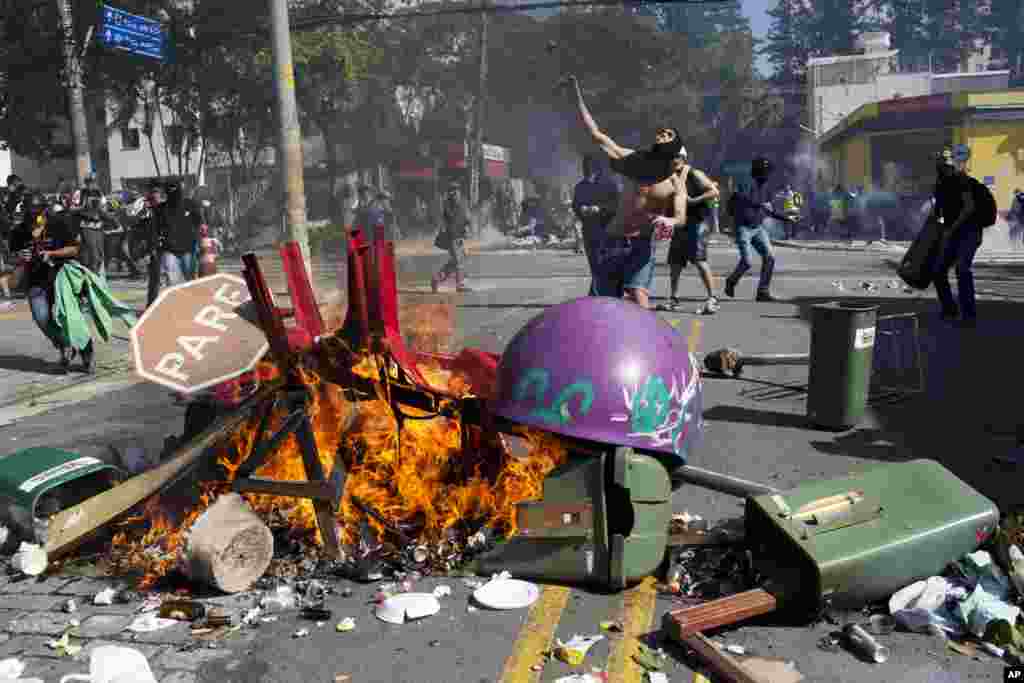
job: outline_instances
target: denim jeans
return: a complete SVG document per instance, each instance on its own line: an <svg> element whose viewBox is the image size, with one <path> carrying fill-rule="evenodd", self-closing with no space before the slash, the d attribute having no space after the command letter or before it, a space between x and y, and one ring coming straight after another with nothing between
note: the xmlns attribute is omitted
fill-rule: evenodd
<svg viewBox="0 0 1024 683"><path fill-rule="evenodd" d="M605 295L610 296L611 294L601 294L597 273L599 265L597 259L604 241L603 236L587 235L584 232L583 241L583 248L589 267L591 275L591 281L588 296L600 296Z"/></svg>
<svg viewBox="0 0 1024 683"><path fill-rule="evenodd" d="M178 254L170 251L160 251L157 258L150 261L148 275L148 299L147 306L152 304L158 296L161 289L174 286L194 279L196 262L195 255L190 252Z"/></svg>
<svg viewBox="0 0 1024 683"><path fill-rule="evenodd" d="M949 269L955 265L958 282L958 291L963 318L972 319L976 317L976 299L975 286L972 269L974 257L983 240L981 229L970 226L964 226L953 234L945 245L941 259L936 259L936 267L933 273L933 282L944 313L954 314L959 310L953 295L948 276Z"/></svg>
<svg viewBox="0 0 1024 683"><path fill-rule="evenodd" d="M736 242L739 253L739 261L734 271L727 279L735 286L752 266L751 261L752 249L758 253L762 262L757 292L762 293L769 293L775 262L771 242L766 229L762 226L755 227L740 225L736 229Z"/></svg>
<svg viewBox="0 0 1024 683"><path fill-rule="evenodd" d="M52 313L53 299L46 288L39 286L32 286L27 294L33 320L54 347L60 349L61 345Z"/></svg>
<svg viewBox="0 0 1024 683"><path fill-rule="evenodd" d="M451 241L448 249L449 259L435 276L435 282L442 283L454 274L457 286L462 286L464 282L464 269L466 260L465 239L456 239Z"/></svg>

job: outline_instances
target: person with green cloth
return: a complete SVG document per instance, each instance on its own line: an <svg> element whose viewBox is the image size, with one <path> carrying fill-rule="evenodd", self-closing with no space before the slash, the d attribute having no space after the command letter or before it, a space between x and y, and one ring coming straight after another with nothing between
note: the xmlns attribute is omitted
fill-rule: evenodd
<svg viewBox="0 0 1024 683"><path fill-rule="evenodd" d="M136 321L135 310L117 301L101 277L80 265L77 260L81 247L81 235L76 233L70 220L59 203L44 212L45 220L36 222L30 234L18 234L18 248L31 248L32 259L28 267L27 280L32 316L37 325L59 352L61 367L66 373L75 354L81 354L83 372L93 374L95 349L90 328L80 301L85 298L96 329L104 341L109 341L113 317L118 317L130 328Z"/></svg>

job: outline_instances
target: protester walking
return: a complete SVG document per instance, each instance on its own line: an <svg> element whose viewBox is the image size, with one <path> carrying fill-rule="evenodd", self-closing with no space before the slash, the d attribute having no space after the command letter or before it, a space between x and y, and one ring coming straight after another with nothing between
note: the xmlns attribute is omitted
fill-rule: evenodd
<svg viewBox="0 0 1024 683"><path fill-rule="evenodd" d="M974 257L983 240L983 230L997 222L997 207L991 191L956 165L951 149L947 149L936 156L936 168L938 177L935 188L935 207L933 217L940 222L942 235L941 252L933 265L933 280L941 308L941 316L944 320L957 321L962 327L974 327L977 317L975 283L972 270ZM947 272L954 266L957 272L959 305L953 295Z"/></svg>
<svg viewBox="0 0 1024 683"><path fill-rule="evenodd" d="M751 172L753 183L741 182L731 199L733 216L736 224L735 237L739 255L737 266L727 279L724 288L725 294L731 298L735 296L735 290L741 279L751 268L751 250L756 251L761 258L761 267L755 300L759 302L773 302L778 300L771 293L771 284L775 263L770 237L765 226L765 219L770 216L782 220L786 218L775 213L771 201L771 196L767 187L767 180L772 170L772 163L763 157L752 161Z"/></svg>
<svg viewBox="0 0 1024 683"><path fill-rule="evenodd" d="M150 267L150 304L156 297L153 278L157 278L156 291L192 280L196 276L198 244L202 222L202 212L195 202L184 197L180 183L172 181L165 184L163 192L157 192L157 205L154 211L153 226L155 230L156 250L156 263Z"/></svg>
<svg viewBox="0 0 1024 683"><path fill-rule="evenodd" d="M580 223L582 248L587 260L591 275L591 281L589 291L589 296L617 296L615 290L607 291L599 277L596 260L604 243L608 226L617 209L619 201L619 191L617 186L611 179L606 177L596 158L587 154L583 160L583 179L575 186L572 201L572 211Z"/></svg>
<svg viewBox="0 0 1024 683"><path fill-rule="evenodd" d="M719 309L719 302L714 293L713 280L707 257L708 219L711 212L710 202L718 199L719 193L717 186L701 171L688 164L687 154L684 148L676 161L675 174L686 184L687 208L685 224L674 230L668 252L669 278L670 288L668 310L678 310L681 303L677 295L681 273L688 263L693 263L699 274L706 291L707 298L700 312L704 314L715 314Z"/></svg>
<svg viewBox="0 0 1024 683"><path fill-rule="evenodd" d="M442 214L443 224L434 242L435 246L448 252L450 258L444 265L431 279L431 290L436 293L443 282L454 274L457 292L469 292L473 290L465 284L465 269L466 255L465 242L471 221L468 207L461 197L458 183L452 183L448 189L443 203Z"/></svg>

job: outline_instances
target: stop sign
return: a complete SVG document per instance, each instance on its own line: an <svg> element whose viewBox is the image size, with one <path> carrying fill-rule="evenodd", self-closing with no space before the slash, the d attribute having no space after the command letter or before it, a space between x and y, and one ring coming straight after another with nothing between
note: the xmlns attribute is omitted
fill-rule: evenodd
<svg viewBox="0 0 1024 683"><path fill-rule="evenodd" d="M218 274L177 285L162 292L131 329L131 346L137 373L146 379L185 393L196 392L235 377L253 368L269 347L265 334L259 326L239 314L239 308L251 299L244 279L228 274Z"/></svg>

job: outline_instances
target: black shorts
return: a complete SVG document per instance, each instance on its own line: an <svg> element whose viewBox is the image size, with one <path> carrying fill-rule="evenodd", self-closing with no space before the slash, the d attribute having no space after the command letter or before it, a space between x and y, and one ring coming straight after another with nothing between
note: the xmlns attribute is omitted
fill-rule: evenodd
<svg viewBox="0 0 1024 683"><path fill-rule="evenodd" d="M689 263L707 262L707 231L704 222L702 222L697 224L688 224L674 230L672 237L668 254L667 261L670 265L680 265L685 266Z"/></svg>

